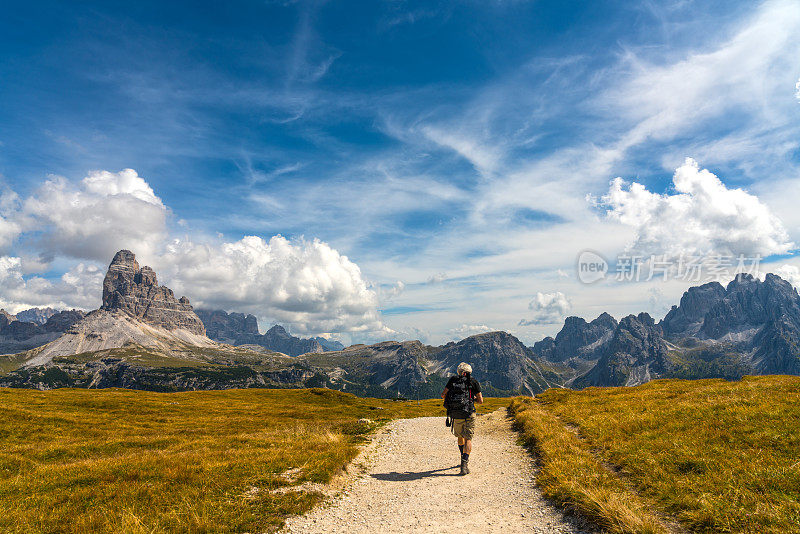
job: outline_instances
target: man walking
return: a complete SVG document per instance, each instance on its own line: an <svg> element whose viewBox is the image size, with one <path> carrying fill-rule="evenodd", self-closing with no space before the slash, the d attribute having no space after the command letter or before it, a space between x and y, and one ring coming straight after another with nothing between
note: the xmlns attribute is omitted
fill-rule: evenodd
<svg viewBox="0 0 800 534"><path fill-rule="evenodd" d="M442 394L447 410L448 417L452 418L452 432L458 439L458 443L461 454L460 474L465 475L469 473L468 462L472 447L475 423L475 404L484 403L479 383L471 377L472 369L469 364L462 362L457 366L457 375L450 378Z"/></svg>

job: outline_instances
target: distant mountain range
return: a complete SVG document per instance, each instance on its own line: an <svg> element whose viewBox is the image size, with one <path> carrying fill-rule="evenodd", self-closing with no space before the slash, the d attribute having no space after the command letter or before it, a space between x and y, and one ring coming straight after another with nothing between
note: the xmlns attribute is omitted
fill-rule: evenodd
<svg viewBox="0 0 800 534"><path fill-rule="evenodd" d="M0 350L9 353L0 356L0 386L46 389L56 387L121 387L162 391L259 387L327 387L375 397L436 397L460 361L470 362L487 395L535 394L550 387L634 386L656 378L738 378L746 374L800 374L800 296L788 282L770 273L763 282L749 275L739 275L725 287L715 282L691 288L659 323L644 312L617 320L605 312L590 322L578 317L568 317L559 333L528 347L507 332L489 332L437 347L416 341L392 342L346 347L320 337L305 339L294 336L277 324L261 335L255 316L216 310L194 310L186 297L176 298L169 288L159 285L154 270L139 266L132 252L122 250L113 258L103 284L103 306L87 314L79 311L27 310L27 322L0 310Z"/></svg>
<svg viewBox="0 0 800 534"><path fill-rule="evenodd" d="M13 353L30 349L46 344L58 338L70 327L84 317L84 312L77 310L73 310L57 312L49 308L43 309L33 308L14 315L10 314L0 308L0 353Z"/></svg>
<svg viewBox="0 0 800 534"><path fill-rule="evenodd" d="M345 347L338 341L317 337L306 339L292 336L281 325L275 325L264 334L260 335L256 316L234 312L229 314L222 310L198 310L195 311L205 326L207 334L211 339L236 346L249 345L255 345L292 356L298 356L302 354L341 350Z"/></svg>
<svg viewBox="0 0 800 534"><path fill-rule="evenodd" d="M25 322L30 322L41 325L45 325L50 317L51 317L60 311L48 307L46 308L33 308L21 311L15 314L18 321Z"/></svg>
<svg viewBox="0 0 800 534"><path fill-rule="evenodd" d="M625 317L618 324L605 313L590 323L576 317L567 318L564 326L555 338L546 338L533 346L536 357L569 365L572 371L563 384L572 387L637 385L655 378L721 378L736 379L746 374L800 374L800 297L790 283L773 274L767 274L763 282L747 274L740 274L725 287L716 281L691 288L658 324L646 313Z"/></svg>

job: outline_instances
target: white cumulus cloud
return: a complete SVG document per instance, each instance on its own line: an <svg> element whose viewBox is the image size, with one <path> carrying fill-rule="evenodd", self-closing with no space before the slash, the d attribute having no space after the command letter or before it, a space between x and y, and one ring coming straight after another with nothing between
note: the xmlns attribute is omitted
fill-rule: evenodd
<svg viewBox="0 0 800 534"><path fill-rule="evenodd" d="M773 273L788 281L790 284L796 288L800 288L800 268L794 265L785 264L772 270Z"/></svg>
<svg viewBox="0 0 800 534"><path fill-rule="evenodd" d="M168 210L146 181L130 168L116 173L105 171L94 171L77 184L60 177L51 177L30 197L26 199L15 216L23 231L37 232L37 245L42 252L51 255L62 255L75 258L106 261L120 248L136 249L141 254L152 254L165 241Z"/></svg>
<svg viewBox="0 0 800 534"><path fill-rule="evenodd" d="M529 305L529 309L533 311L535 315L530 319L522 319L517 326L525 326L554 323L560 320L569 313L571 306L571 302L569 298L559 291L551 293L546 293L538 292Z"/></svg>
<svg viewBox="0 0 800 534"><path fill-rule="evenodd" d="M24 278L23 273L23 262L19 257L0 256L0 307L12 313L32 307L52 307L58 309L68 309L75 308L89 310L97 308L100 304L102 293L102 282L105 272L94 265L82 263L76 265L57 279L53 280L37 277Z"/></svg>
<svg viewBox="0 0 800 534"><path fill-rule="evenodd" d="M631 226L636 230L635 242L631 244L631 251L645 256L662 255L674 258L682 254L694 254L765 255L787 253L793 246L781 222L757 197L741 189L728 189L716 175L705 169L701 169L693 159L687 158L683 166L678 168L672 178L676 194L661 194L650 192L641 184L634 182L628 186L620 177L613 180L608 193L601 198L599 204L606 209L609 218Z"/></svg>
<svg viewBox="0 0 800 534"><path fill-rule="evenodd" d="M0 193L0 253L7 251L12 244L21 232L21 228L18 222L12 219L18 209L19 198L17 194L10 190L7 190Z"/></svg>
<svg viewBox="0 0 800 534"><path fill-rule="evenodd" d="M238 241L212 244L184 240L174 241L158 259L155 268L179 295L187 295L196 307L217 308L254 314L265 322L272 321L290 326L292 332L299 334L314 334L322 332L375 333L392 333L382 323L377 309L378 297L368 284L357 265L324 242L303 240L291 241L279 235L267 241L257 236L248 236Z"/></svg>
<svg viewBox="0 0 800 534"><path fill-rule="evenodd" d="M378 296L363 276L358 266L327 244L317 240L288 240L279 235L266 240L256 236L249 236L234 242L199 240L188 236L170 241L169 210L145 179L131 168L119 172L93 171L78 183L62 177L50 177L28 197L22 200L12 191L0 192L0 255L0 301L0 305L12 310L35 306L93 309L100 304L105 266L119 249L129 249L135 253L142 264L149 263L156 269L160 282L172 288L178 296L187 295L195 305L256 314L264 325L275 322L286 325L295 334L341 333L362 338L384 337L395 333L382 323L378 309ZM63 265L65 258L91 261L76 264L57 280L30 275L47 270L53 263ZM388 290L387 298L394 298L402 293L405 284L398 282Z"/></svg>
<svg viewBox="0 0 800 534"><path fill-rule="evenodd" d="M799 78L795 85L795 96L800 102L800 80Z"/></svg>

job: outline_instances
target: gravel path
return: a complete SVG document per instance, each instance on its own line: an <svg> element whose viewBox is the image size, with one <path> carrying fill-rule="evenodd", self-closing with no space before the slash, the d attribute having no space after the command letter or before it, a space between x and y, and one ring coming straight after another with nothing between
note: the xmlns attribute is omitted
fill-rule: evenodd
<svg viewBox="0 0 800 534"><path fill-rule="evenodd" d="M460 458L455 438L445 426L442 416L393 421L365 448L353 464L350 475L341 481L336 495L304 516L288 519L284 533L318 533L431 532L461 531L480 533L571 533L591 532L586 527L582 528L548 504L534 485L535 469L529 456L516 442L517 436L502 410L478 418L469 475L458 476Z"/></svg>

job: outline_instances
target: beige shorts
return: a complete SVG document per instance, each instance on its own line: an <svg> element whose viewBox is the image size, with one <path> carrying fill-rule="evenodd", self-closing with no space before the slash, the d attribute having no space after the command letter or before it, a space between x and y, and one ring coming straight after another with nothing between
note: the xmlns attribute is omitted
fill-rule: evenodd
<svg viewBox="0 0 800 534"><path fill-rule="evenodd" d="M452 424L452 431L455 436L463 438L467 440L473 440L475 426L476 414L472 413L468 419L453 419Z"/></svg>

